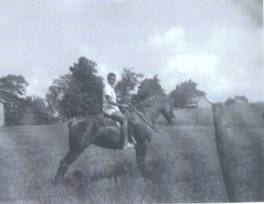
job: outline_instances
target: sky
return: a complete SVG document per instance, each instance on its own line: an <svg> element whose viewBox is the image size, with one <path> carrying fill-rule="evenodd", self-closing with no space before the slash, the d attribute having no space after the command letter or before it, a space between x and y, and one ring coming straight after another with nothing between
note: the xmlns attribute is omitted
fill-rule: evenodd
<svg viewBox="0 0 264 204"><path fill-rule="evenodd" d="M157 74L165 91L169 93L179 83L191 79L198 84L197 88L206 92L209 100L214 101L223 101L235 95L246 95L250 101L264 101L264 70L262 57L264 53L263 40L263 5L262 0L146 0L31 0L24 1L18 0L0 1L0 78L9 74L22 74L30 84L26 94L44 97L53 80L69 72L69 67L78 60L81 55L96 62L99 74L105 77L108 72L115 72L119 75L124 67L131 68L136 72L142 73L147 77L151 77Z"/></svg>

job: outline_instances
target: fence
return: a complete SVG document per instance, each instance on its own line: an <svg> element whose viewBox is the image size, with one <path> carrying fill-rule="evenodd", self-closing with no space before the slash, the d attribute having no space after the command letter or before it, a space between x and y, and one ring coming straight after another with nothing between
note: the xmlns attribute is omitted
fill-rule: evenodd
<svg viewBox="0 0 264 204"><path fill-rule="evenodd" d="M232 105L225 106L221 103L217 103L208 108L178 109L174 110L175 121L176 125L197 126L201 126L214 127L215 133L215 142L225 186L230 201L237 202L264 201L264 116L264 103L256 103L252 104L240 103L236 103Z"/></svg>
<svg viewBox="0 0 264 204"><path fill-rule="evenodd" d="M220 163L227 192L228 192L229 200L233 202L262 201L264 200L264 186L263 182L264 178L264 133L263 106L257 106L253 104L236 104L232 106L225 106L222 104L213 104L213 119L215 131L215 141L217 148Z"/></svg>
<svg viewBox="0 0 264 204"><path fill-rule="evenodd" d="M226 127L243 127L260 128L264 127L264 119L263 115L264 109L264 103L246 104L242 104L236 103L236 104L223 107L223 122ZM213 126L213 111L212 107L199 107L197 108L174 109L174 113L175 121L176 125L187 125L194 126L192 125L205 126Z"/></svg>

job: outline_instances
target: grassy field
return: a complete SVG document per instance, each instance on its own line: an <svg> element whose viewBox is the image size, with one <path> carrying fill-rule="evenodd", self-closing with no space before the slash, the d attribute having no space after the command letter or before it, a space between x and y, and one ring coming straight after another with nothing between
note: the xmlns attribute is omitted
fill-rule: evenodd
<svg viewBox="0 0 264 204"><path fill-rule="evenodd" d="M215 201L225 201L226 197L216 153L214 142L213 130L209 128L199 127L192 128L188 127L165 127L160 130L161 134L154 136L147 153L147 165L149 172L148 176L144 178L138 175L135 162L135 155L133 151L114 151L92 146L86 150L72 166L66 176L65 185L53 186L51 182L61 159L68 149L67 132L66 126L56 125L52 126L24 126L1 129L0 136L0 190L0 201L32 202L37 201L41 203L52 202L56 203L61 200L68 202L111 203L176 202Z"/></svg>
<svg viewBox="0 0 264 204"><path fill-rule="evenodd" d="M147 176L143 178L138 174L135 161L135 151L115 151L101 148L91 145L70 168L63 185L53 186L52 181L60 161L68 149L68 132L67 125L33 126L8 127L0 129L0 202L5 203L138 203L169 202L223 202L228 201L228 194L225 186L215 142L214 126L200 126L196 124L178 125L168 127L164 125L164 121L160 120L159 125L160 134L155 134L148 148L146 163L148 170ZM260 194L263 192L263 143L264 133L263 128L248 128L228 127L226 131L224 160L224 170L229 177L228 186L232 188L234 198L239 201L255 201L262 198ZM256 193L256 187L260 189Z"/></svg>

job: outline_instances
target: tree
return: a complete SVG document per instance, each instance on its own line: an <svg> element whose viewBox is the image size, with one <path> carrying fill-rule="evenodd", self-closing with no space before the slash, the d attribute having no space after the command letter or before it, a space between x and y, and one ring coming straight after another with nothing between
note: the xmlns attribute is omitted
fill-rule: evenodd
<svg viewBox="0 0 264 204"><path fill-rule="evenodd" d="M233 98L229 98L225 101L225 105L232 105L237 102L249 103L249 101L247 97L242 95L239 95L235 96Z"/></svg>
<svg viewBox="0 0 264 204"><path fill-rule="evenodd" d="M50 107L60 115L64 118L64 117L69 118L77 116L83 116L89 114L99 114L102 110L102 95L103 87L102 78L97 75L96 63L84 57L79 57L78 63L74 63L69 69L71 73L63 76L58 79L54 80L53 84L49 89L47 96L47 101Z"/></svg>
<svg viewBox="0 0 264 204"><path fill-rule="evenodd" d="M225 101L225 105L232 105L236 102L235 99L231 98L229 98Z"/></svg>
<svg viewBox="0 0 264 204"><path fill-rule="evenodd" d="M205 92L198 90L197 89L197 85L199 85L191 80L187 80L189 81L184 81L184 82L176 86L176 88L169 94L170 98L172 98L174 102L174 105L176 108L183 107L188 103L188 101L194 97L200 96L204 96L206 95Z"/></svg>
<svg viewBox="0 0 264 204"><path fill-rule="evenodd" d="M11 95L20 97L24 96L26 91L26 87L29 85L28 83L22 75L12 75L10 74L5 77L0 78L0 88L1 94L6 95L3 93L7 93Z"/></svg>
<svg viewBox="0 0 264 204"><path fill-rule="evenodd" d="M138 103L143 100L144 100L149 97L160 94L165 94L165 93L160 84L160 80L159 80L157 75L156 75L152 78L147 78L142 81L141 82L138 88L138 90L137 94L133 96L133 101L134 103Z"/></svg>
<svg viewBox="0 0 264 204"><path fill-rule="evenodd" d="M132 68L129 69L125 68L124 67L121 79L117 82L115 89L116 89L118 101L122 103L128 103L131 101L132 95L139 83L141 79L142 77L143 79L143 74L133 72Z"/></svg>
<svg viewBox="0 0 264 204"><path fill-rule="evenodd" d="M41 124L51 124L58 120L57 119L57 118L53 116L52 110L50 110L48 106L45 104L45 100L40 97L36 96L31 96L26 98L26 110L24 116L24 124L30 124L34 125Z"/></svg>
<svg viewBox="0 0 264 204"><path fill-rule="evenodd" d="M49 88L48 92L46 96L46 100L48 104L48 108L52 111L55 116L63 116L64 110L62 106L61 105L63 102L66 91L70 88L72 77L73 76L69 74L65 74L64 76L59 77L59 78L54 80L52 84Z"/></svg>
<svg viewBox="0 0 264 204"><path fill-rule="evenodd" d="M24 114L26 102L25 97L26 88L28 85L28 83L22 75L11 75L11 74L4 77L0 78L0 96L6 101L5 108L5 121L7 126L14 125L18 125L20 124Z"/></svg>
<svg viewBox="0 0 264 204"><path fill-rule="evenodd" d="M234 98L236 101L240 101L245 103L249 103L249 101L247 97L243 95L236 95L238 96L234 96Z"/></svg>

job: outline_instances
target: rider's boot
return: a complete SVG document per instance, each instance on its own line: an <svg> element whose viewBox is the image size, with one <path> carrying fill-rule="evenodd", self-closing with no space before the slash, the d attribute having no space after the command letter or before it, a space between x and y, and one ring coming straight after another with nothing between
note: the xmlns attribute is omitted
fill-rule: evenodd
<svg viewBox="0 0 264 204"><path fill-rule="evenodd" d="M124 130L122 132L123 137L124 135L124 144L123 149L127 149L136 147L135 146L135 142L134 144L133 139L131 143L128 139L128 130L127 121L123 123L123 127L120 129Z"/></svg>
<svg viewBox="0 0 264 204"><path fill-rule="evenodd" d="M134 147L136 146L134 144L127 142L128 143L124 145L123 149L135 148Z"/></svg>
<svg viewBox="0 0 264 204"><path fill-rule="evenodd" d="M137 144L137 143L134 137L132 135L130 138L131 141L129 142L132 143L135 147Z"/></svg>

